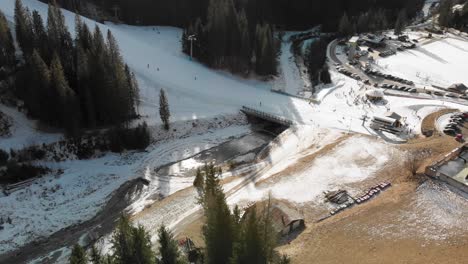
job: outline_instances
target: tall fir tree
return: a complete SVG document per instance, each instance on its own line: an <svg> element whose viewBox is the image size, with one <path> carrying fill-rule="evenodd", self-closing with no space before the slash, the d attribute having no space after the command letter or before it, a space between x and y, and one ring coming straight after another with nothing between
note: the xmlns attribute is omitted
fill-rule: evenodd
<svg viewBox="0 0 468 264"><path fill-rule="evenodd" d="M87 258L85 250L79 245L78 244L73 247L69 260L69 263L72 264L87 264Z"/></svg>
<svg viewBox="0 0 468 264"><path fill-rule="evenodd" d="M200 168L197 168L195 178L193 183L194 187L196 187L199 192L202 192L204 187L204 177L202 172Z"/></svg>
<svg viewBox="0 0 468 264"><path fill-rule="evenodd" d="M256 72L261 75L276 74L276 66L277 68L275 43L272 30L269 24L258 24L256 30L256 47L255 51L256 57Z"/></svg>
<svg viewBox="0 0 468 264"><path fill-rule="evenodd" d="M50 81L50 72L46 64L39 53L35 49L31 58L27 66L30 68L30 74L29 85L27 85L27 89L23 97L27 105L29 105L29 111L32 117L36 117L42 120L48 120L48 122L52 122L56 115L53 108L48 102L54 98L51 98Z"/></svg>
<svg viewBox="0 0 468 264"><path fill-rule="evenodd" d="M404 30L405 30L407 17L405 8L399 12L395 25L394 34L400 36L398 35L402 35Z"/></svg>
<svg viewBox="0 0 468 264"><path fill-rule="evenodd" d="M8 25L5 15L0 11L0 68L5 67L12 68L15 64L15 48L13 39L12 34Z"/></svg>
<svg viewBox="0 0 468 264"><path fill-rule="evenodd" d="M14 17L15 23L15 28L17 41L22 51L25 56L31 56L33 49L33 45L34 33L32 27L31 15L28 9L25 8L20 0L15 0L15 13Z"/></svg>
<svg viewBox="0 0 468 264"><path fill-rule="evenodd" d="M339 23L338 32L343 36L349 36L353 34L353 30L351 22L347 14L348 13L344 13Z"/></svg>
<svg viewBox="0 0 468 264"><path fill-rule="evenodd" d="M57 54L54 54L52 60L50 68L50 72L51 76L50 81L51 87L51 91L56 101L56 107L55 107L57 118L56 125L60 125L64 127L67 135L72 136L77 136L79 128L80 112L78 103L75 92L71 89L67 81L59 58Z"/></svg>
<svg viewBox="0 0 468 264"><path fill-rule="evenodd" d="M260 231L260 227L259 222L256 215L256 211L252 210L247 217L246 223L244 223L244 230L242 230L241 244L240 251L236 252L235 259L235 263L244 264L266 264L267 260L266 255L264 251L265 249L263 245Z"/></svg>
<svg viewBox="0 0 468 264"><path fill-rule="evenodd" d="M159 250L159 254L160 258L157 262L159 264L183 264L184 262L181 257L179 252L177 243L174 238L172 233L163 225L158 229Z"/></svg>
<svg viewBox="0 0 468 264"><path fill-rule="evenodd" d="M89 259L92 264L106 264L108 263L105 263L105 259L95 245L94 244L91 248ZM110 264L109 262L108 264Z"/></svg>
<svg viewBox="0 0 468 264"><path fill-rule="evenodd" d="M142 226L132 227L133 245L133 259L131 263L147 264L151 264L155 263L155 256L152 250L152 245L150 236L146 230Z"/></svg>
<svg viewBox="0 0 468 264"><path fill-rule="evenodd" d="M119 221L116 230L112 236L111 242L114 252L112 256L112 263L119 264L137 263L140 264L151 264L155 263L155 256L151 249L152 245L148 234L143 227L133 227L128 216L122 216Z"/></svg>
<svg viewBox="0 0 468 264"><path fill-rule="evenodd" d="M163 123L165 129L168 130L169 130L170 126L170 112L169 105L165 90L163 89L160 90L159 99L159 112L161 120Z"/></svg>
<svg viewBox="0 0 468 264"><path fill-rule="evenodd" d="M234 237L232 226L233 220L229 208L226 203L226 199L221 187L218 177L219 170L211 164L204 167L205 181L205 185L203 195L201 200L204 210L206 218L206 222L203 228L203 234L206 246L205 251L205 259L207 264L224 263L228 263L233 255Z"/></svg>
<svg viewBox="0 0 468 264"><path fill-rule="evenodd" d="M52 55L49 50L48 43L48 38L46 30L44 26L44 23L42 18L38 12L38 11L34 10L32 13L32 17L33 25L34 36L33 43L34 49L36 49L44 60L44 61L49 62L51 61L51 55Z"/></svg>
<svg viewBox="0 0 468 264"><path fill-rule="evenodd" d="M126 122L135 116L135 106L138 101L138 84L134 75L124 63L115 38L108 31L106 43L98 25L92 34L86 24L82 22L80 16L76 16L75 23L76 37L74 41L65 22L65 18L61 10L54 1L50 1L46 29L41 16L36 10L32 14L17 0L15 4L15 27L19 43L24 55L25 67L19 68L15 81L15 93L24 101L29 113L50 125L64 127L68 135L72 136L77 135L82 127L89 128L106 125L119 125ZM10 53L9 36L4 34L3 26L0 25L1 42L6 39L5 45L0 46ZM0 49L0 60L4 60L2 49ZM15 60L10 56L8 60Z"/></svg>
<svg viewBox="0 0 468 264"><path fill-rule="evenodd" d="M357 32L362 33L369 31L370 26L369 22L369 17L367 13L361 13L358 19L357 24Z"/></svg>
<svg viewBox="0 0 468 264"><path fill-rule="evenodd" d="M438 21L440 26L444 27L448 27L451 25L453 18L453 0L442 0L439 7L439 14Z"/></svg>

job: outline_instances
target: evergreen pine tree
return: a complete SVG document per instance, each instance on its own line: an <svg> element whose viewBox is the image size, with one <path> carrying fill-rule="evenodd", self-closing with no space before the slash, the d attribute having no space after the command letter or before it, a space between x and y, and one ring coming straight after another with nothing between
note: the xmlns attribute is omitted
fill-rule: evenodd
<svg viewBox="0 0 468 264"><path fill-rule="evenodd" d="M36 49L44 60L49 63L51 59L51 54L49 53L48 42L47 32L46 32L42 18L39 13L35 10L34 10L32 14L33 25L34 37L33 43L34 49Z"/></svg>
<svg viewBox="0 0 468 264"><path fill-rule="evenodd" d="M160 117L166 130L169 130L170 126L170 111L168 102L166 94L163 88L160 90L159 101L159 111Z"/></svg>
<svg viewBox="0 0 468 264"><path fill-rule="evenodd" d="M216 174L219 172L213 165L206 165L204 169L205 179L205 186L202 199L201 200L204 210L206 218L206 222L203 228L203 234L206 246L205 253L205 259L207 264L224 263L228 263L233 255L233 247L235 243L234 238L232 221L233 221L230 211L226 203L226 199Z"/></svg>
<svg viewBox="0 0 468 264"><path fill-rule="evenodd" d="M453 10L452 12L453 4L453 0L442 0L439 7L439 14L438 21L440 26L444 27L448 27L451 25L453 17Z"/></svg>
<svg viewBox="0 0 468 264"><path fill-rule="evenodd" d="M114 253L112 257L113 263L120 264L136 263L143 264L153 264L155 260L154 254L151 250L151 243L149 235L141 226L137 227L133 227L128 217L126 216L122 216L119 221L115 232L112 237L111 242Z"/></svg>
<svg viewBox="0 0 468 264"><path fill-rule="evenodd" d="M204 179L202 172L200 168L197 168L196 175L193 183L194 187L196 187L199 192L203 191Z"/></svg>
<svg viewBox="0 0 468 264"><path fill-rule="evenodd" d="M100 252L94 244L91 249L90 256L90 262L93 264L104 264L104 259Z"/></svg>
<svg viewBox="0 0 468 264"><path fill-rule="evenodd" d="M132 243L134 248L133 249L132 263L147 264L155 264L155 257L153 252L151 248L152 246L150 237L146 230L141 226L133 227L132 230L133 241Z"/></svg>
<svg viewBox="0 0 468 264"><path fill-rule="evenodd" d="M343 36L348 36L352 35L352 25L346 13L344 13L340 21L339 26L339 30L338 28L339 33Z"/></svg>
<svg viewBox="0 0 468 264"><path fill-rule="evenodd" d="M238 258L236 262L242 264L266 264L267 262L266 256L262 242L261 232L260 228L256 214L255 208L249 212L245 225L243 232L242 242L243 248L237 257Z"/></svg>
<svg viewBox="0 0 468 264"><path fill-rule="evenodd" d="M321 80L324 84L328 84L332 83L331 77L328 66L327 64L324 64L321 71Z"/></svg>
<svg viewBox="0 0 468 264"><path fill-rule="evenodd" d="M357 32L362 33L369 31L370 25L369 17L367 13L361 13L358 19L357 24Z"/></svg>
<svg viewBox="0 0 468 264"><path fill-rule="evenodd" d="M77 135L79 127L79 114L80 114L78 102L74 91L69 86L67 81L59 58L57 54L55 54L52 59L50 69L51 79L50 77L51 90L57 104L55 109L57 117L57 124L61 125L65 128L67 135L72 136Z"/></svg>
<svg viewBox="0 0 468 264"><path fill-rule="evenodd" d="M0 68L4 67L2 66L9 67L13 67L15 64L15 49L12 35L5 16L0 10Z"/></svg>
<svg viewBox="0 0 468 264"><path fill-rule="evenodd" d="M69 259L69 263L72 264L87 264L87 259L85 250L79 245L77 243L73 248Z"/></svg>
<svg viewBox="0 0 468 264"><path fill-rule="evenodd" d="M268 24L264 24L262 25L257 25L256 32L256 41L255 43L256 47L255 51L256 57L256 72L261 75L276 74L276 52L275 43L270 25Z"/></svg>
<svg viewBox="0 0 468 264"><path fill-rule="evenodd" d="M398 16L396 21L395 26L394 34L399 36L400 35L402 34L405 28L406 24L406 10L402 9L404 10L401 10Z"/></svg>
<svg viewBox="0 0 468 264"><path fill-rule="evenodd" d="M32 54L33 46L34 33L32 28L31 15L29 11L22 4L21 0L15 0L15 13L14 17L15 21L15 28L17 41L24 55L28 56Z"/></svg>
<svg viewBox="0 0 468 264"><path fill-rule="evenodd" d="M28 83L26 92L23 96L25 102L28 106L30 114L34 117L38 117L42 120L48 120L48 122L52 122L55 115L53 107L48 103L51 98L50 81L50 73L48 68L46 64L39 53L35 49L28 65L30 68L30 78Z"/></svg>
<svg viewBox="0 0 468 264"><path fill-rule="evenodd" d="M160 243L159 250L160 259L157 264L179 264L183 263L178 248L177 243L174 238L171 232L163 225L159 228L158 233L159 245Z"/></svg>
<svg viewBox="0 0 468 264"><path fill-rule="evenodd" d="M120 264L131 263L132 259L133 246L132 242L132 227L129 218L126 216L122 216L119 220L117 225L116 230L112 236L111 242L114 253L113 255L115 262Z"/></svg>

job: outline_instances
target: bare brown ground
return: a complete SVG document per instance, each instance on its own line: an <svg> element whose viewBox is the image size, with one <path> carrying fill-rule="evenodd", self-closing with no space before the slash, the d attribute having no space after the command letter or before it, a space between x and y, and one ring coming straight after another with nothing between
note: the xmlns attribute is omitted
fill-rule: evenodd
<svg viewBox="0 0 468 264"><path fill-rule="evenodd" d="M408 156L416 156L421 153L425 154L400 164L394 164L385 168L377 175L376 179L391 181L394 186L366 204L356 206L320 223L314 223L315 218L306 219L307 229L289 244L279 247L280 251L292 257L292 263L306 264L313 263L440 263L468 263L468 234L464 234L445 241L427 241L420 237L407 236L396 238L387 238L366 232L362 232L362 229L372 227L377 229L386 223L395 225L395 219L389 218L388 215L403 208L414 199L415 189L419 186L421 181L426 180L425 176L421 175L425 167L461 144L451 137L440 135L435 135L429 138L419 138L397 148L409 152ZM411 161L417 168L417 176L413 175ZM403 229L407 223L396 223ZM434 121L439 117L430 117Z"/></svg>
<svg viewBox="0 0 468 264"><path fill-rule="evenodd" d="M418 236L385 237L361 230L370 227L376 229L388 223L404 229L406 224L387 216L404 208L415 198L415 191L422 181L427 180L422 174L425 167L460 145L454 138L436 133L430 137L422 137L411 140L407 144L394 146L408 153L405 161L394 161L380 171L376 177L363 184L368 185L385 180L392 182L392 187L367 203L349 209L324 221L317 223L317 215L323 213L323 209L318 209L312 205L302 204L299 209L303 211L307 227L304 231L288 244L279 247L278 250L290 256L293 263L305 264L316 263L357 263L361 264L372 263L449 263L457 264L468 263L468 234L462 234L444 241L426 240ZM287 176L305 169L316 158L331 151L342 142L351 137L347 135L340 138L335 142L326 146L317 152L302 158L294 165L274 175L268 179L257 184L269 184ZM198 221L188 225L179 237L190 236L198 243L203 244L201 233L202 222ZM427 117L423 122L423 129L432 129L436 131L434 123L439 117L455 110L442 110ZM414 169L417 173L413 174Z"/></svg>
<svg viewBox="0 0 468 264"><path fill-rule="evenodd" d="M334 142L325 146L319 150L309 155L303 157L298 160L294 165L287 168L273 175L267 179L257 182L256 185L259 185L276 183L278 180L286 175L291 175L295 173L300 172L307 168L313 160L320 156L329 152L341 143L352 136L349 134L340 137ZM313 148L314 146L310 147Z"/></svg>
<svg viewBox="0 0 468 264"><path fill-rule="evenodd" d="M340 217L318 225L310 227L289 244L278 248L281 252L290 255L293 263L303 264L316 263L357 263L361 264L376 263L465 263L468 258L468 252L466 248L468 244L467 237L457 237L443 243L435 241L425 241L421 238L408 236L400 238L387 238L370 234L362 231L362 226L379 228L386 221L390 222L395 221L387 217L390 212L398 210L412 198L411 193L405 194L399 193L400 197L395 199L395 191L385 193L370 203L345 212ZM399 186L397 192L405 192L406 187ZM400 223L403 229L405 223Z"/></svg>

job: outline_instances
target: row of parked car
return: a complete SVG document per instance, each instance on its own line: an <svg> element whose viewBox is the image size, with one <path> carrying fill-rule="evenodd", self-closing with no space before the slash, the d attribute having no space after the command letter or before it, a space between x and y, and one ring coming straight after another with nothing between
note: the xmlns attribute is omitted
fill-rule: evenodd
<svg viewBox="0 0 468 264"><path fill-rule="evenodd" d="M395 76L389 74L385 74L379 71L368 68L367 67L364 71L365 73L376 76L384 78L390 80L398 82L409 85L414 85L414 82Z"/></svg>
<svg viewBox="0 0 468 264"><path fill-rule="evenodd" d="M396 52L392 50L386 50L379 53L380 58L381 57L386 57L396 54Z"/></svg>
<svg viewBox="0 0 468 264"><path fill-rule="evenodd" d="M412 87L403 86L395 85L385 83L381 85L382 88L387 89L391 89L401 91L412 93L417 93L417 89Z"/></svg>
<svg viewBox="0 0 468 264"><path fill-rule="evenodd" d="M468 117L468 113L454 113L456 114L452 114L449 120L449 122L444 128L443 132L448 135L455 136L459 133L461 132L461 130L460 126L464 126L463 125Z"/></svg>
<svg viewBox="0 0 468 264"><path fill-rule="evenodd" d="M468 95L462 94L461 95L453 93L444 93L439 91L427 90L424 92L429 95L443 96L451 98L457 98L461 99L468 100Z"/></svg>
<svg viewBox="0 0 468 264"><path fill-rule="evenodd" d="M341 66L336 66L336 68L338 71L339 72L352 78L356 80L361 80L361 78L358 74L354 73L353 73L347 69Z"/></svg>

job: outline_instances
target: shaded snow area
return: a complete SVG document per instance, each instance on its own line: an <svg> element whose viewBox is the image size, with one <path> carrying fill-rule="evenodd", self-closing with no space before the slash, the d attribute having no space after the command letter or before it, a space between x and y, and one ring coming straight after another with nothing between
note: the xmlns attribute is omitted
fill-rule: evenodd
<svg viewBox="0 0 468 264"><path fill-rule="evenodd" d="M396 237L414 237L419 237L427 240L446 241L458 236L462 236L468 232L468 228L466 224L466 217L468 214L468 199L459 194L453 192L444 184L427 181L418 188L415 194L409 199L408 204L401 209L394 211L389 211L385 217L394 221L387 221L377 222L370 226L364 226L363 229L375 235L389 238Z"/></svg>
<svg viewBox="0 0 468 264"><path fill-rule="evenodd" d="M5 221L9 215L12 221L12 225L6 224L1 232L0 241L0 253L11 250L23 244L49 235L65 227L85 221L93 216L105 205L113 191L125 182L133 178L143 176L146 170L183 159L232 139L246 134L249 130L248 126L230 126L230 127L214 130L209 133L197 134L182 139L165 141L151 146L144 153L127 153L122 155L108 154L101 158L92 160L76 160L57 163L46 162L43 164L55 170L63 169L63 174L57 176L50 175L37 180L32 184L7 196L0 196L1 211L0 215ZM188 183L174 181L167 187L169 193L186 187ZM148 195L157 195L161 190L156 186L146 191ZM190 168L194 164L183 164Z"/></svg>
<svg viewBox="0 0 468 264"><path fill-rule="evenodd" d="M91 161L75 161L47 164L54 168L60 168L64 170L64 174L57 176L51 175L37 180L30 186L15 192L8 196L0 197L1 210L0 215L4 220L8 217L12 220L12 224L6 224L1 232L0 247L0 254L23 244L33 241L41 237L45 237L67 226L78 223L94 216L106 202L109 195L123 183L128 180L130 173L130 165L121 164L121 158L116 155L106 155L105 157Z"/></svg>
<svg viewBox="0 0 468 264"><path fill-rule="evenodd" d="M449 37L426 45L420 46L415 49L411 49L400 52L397 55L379 59L378 64L385 73L393 74L402 78L414 81L415 83L427 86L432 85L447 87L455 83L468 83L468 76L466 72L468 57L468 41L464 41L453 37Z"/></svg>
<svg viewBox="0 0 468 264"><path fill-rule="evenodd" d="M274 81L273 85L273 89L287 93L292 95L305 96L310 96L311 94L306 92L311 89L311 84L307 74L301 74L301 69L296 62L296 60L292 48L292 42L290 38L299 32L288 32L283 36L283 40L281 44L281 54L279 58L279 77ZM304 42L309 43L309 40Z"/></svg>
<svg viewBox="0 0 468 264"><path fill-rule="evenodd" d="M253 201L263 199L271 192L272 196L276 198L283 199L299 203L309 202L320 203L319 197L323 192L331 189L347 187L348 184L359 182L375 175L376 172L384 167L391 160L395 160L401 154L390 145L362 136L354 136L340 143L331 150L327 151L313 160L309 163L305 164L298 170L296 165L290 171L286 165L285 169L277 172L274 180L264 182L260 184L250 184L245 188L234 195L229 201L231 203L237 203L243 201ZM321 149L315 149L316 152Z"/></svg>
<svg viewBox="0 0 468 264"><path fill-rule="evenodd" d="M266 158L265 156L265 162L269 164L269 169L261 175L260 180L268 178L273 175L288 168L289 166L293 166L299 159L305 156L316 152L326 145L336 141L339 137L343 135L341 131L329 129L317 129L311 126L297 126L289 129L284 132L268 145L270 146L264 150L269 152ZM259 156L262 156L262 152Z"/></svg>
<svg viewBox="0 0 468 264"><path fill-rule="evenodd" d="M235 137L239 137L248 133L250 129L246 126L234 126L225 129L191 137L179 139L168 144L157 146L144 156L140 161L139 167L136 172L136 174L144 177L150 181L150 185L143 188L143 193L134 202L129 209L134 213L142 210L145 206L170 195L178 191L193 185L194 173L187 174L186 172L192 172L205 163L193 158L199 153L206 150L214 147ZM163 165L172 163L180 160L163 172L159 172L159 168Z"/></svg>
<svg viewBox="0 0 468 264"><path fill-rule="evenodd" d="M20 149L28 146L40 144L45 143L51 143L56 142L62 139L64 137L60 134L54 134L42 132L37 130L37 126L36 122L27 119L27 118L24 114L17 111L16 109L9 107L0 104L0 111L4 113L12 122L10 129L10 134L4 137L0 137L0 149L8 150L11 149Z"/></svg>

